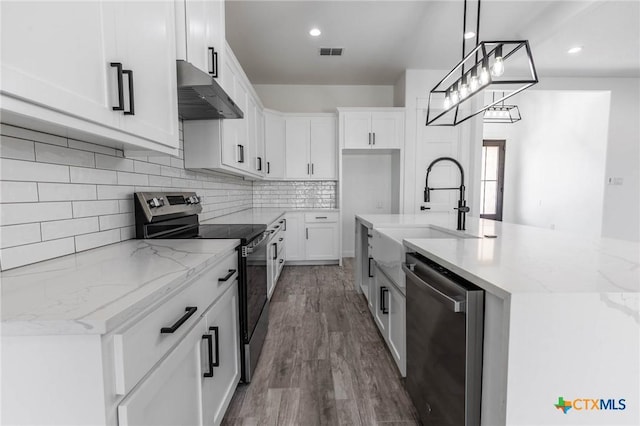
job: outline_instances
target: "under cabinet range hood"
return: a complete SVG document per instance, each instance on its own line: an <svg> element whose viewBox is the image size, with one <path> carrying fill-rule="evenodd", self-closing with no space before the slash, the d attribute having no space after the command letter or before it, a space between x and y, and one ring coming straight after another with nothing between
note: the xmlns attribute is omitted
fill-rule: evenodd
<svg viewBox="0 0 640 426"><path fill-rule="evenodd" d="M240 109L217 82L213 77L186 61L177 59L178 113L180 118L184 120L227 119L234 119L243 118L243 113Z"/></svg>

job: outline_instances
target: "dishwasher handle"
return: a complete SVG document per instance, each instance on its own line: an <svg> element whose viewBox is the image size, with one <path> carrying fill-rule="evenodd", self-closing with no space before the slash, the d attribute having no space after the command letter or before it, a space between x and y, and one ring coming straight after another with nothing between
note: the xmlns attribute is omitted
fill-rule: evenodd
<svg viewBox="0 0 640 426"><path fill-rule="evenodd" d="M458 313L462 313L466 312L466 300L458 300L434 287L420 278L417 274L410 269L406 263L402 263L402 268L408 278L419 283L427 290L443 305L451 311Z"/></svg>

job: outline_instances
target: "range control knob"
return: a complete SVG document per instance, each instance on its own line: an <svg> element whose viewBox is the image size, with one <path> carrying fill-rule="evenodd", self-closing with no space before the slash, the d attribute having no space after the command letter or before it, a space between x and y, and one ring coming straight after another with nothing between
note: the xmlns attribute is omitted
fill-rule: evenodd
<svg viewBox="0 0 640 426"><path fill-rule="evenodd" d="M160 206L161 204L157 197L156 199L155 197L148 201L149 206L152 208L156 208Z"/></svg>
<svg viewBox="0 0 640 426"><path fill-rule="evenodd" d="M198 204L200 201L199 197L197 196L191 196L186 199L187 204Z"/></svg>

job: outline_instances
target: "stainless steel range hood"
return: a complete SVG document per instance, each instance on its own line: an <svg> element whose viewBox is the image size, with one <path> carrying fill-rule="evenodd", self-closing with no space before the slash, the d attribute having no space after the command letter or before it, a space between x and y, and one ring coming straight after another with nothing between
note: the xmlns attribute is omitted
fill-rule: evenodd
<svg viewBox="0 0 640 426"><path fill-rule="evenodd" d="M207 74L188 62L181 60L177 60L178 100L178 112L180 117L184 120L223 119L230 119L243 118L243 113L240 109L217 82L214 78Z"/></svg>

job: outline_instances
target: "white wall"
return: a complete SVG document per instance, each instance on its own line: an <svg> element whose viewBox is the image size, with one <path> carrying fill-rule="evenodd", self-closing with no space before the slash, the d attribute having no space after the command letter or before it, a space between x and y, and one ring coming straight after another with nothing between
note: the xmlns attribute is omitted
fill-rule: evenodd
<svg viewBox="0 0 640 426"><path fill-rule="evenodd" d="M579 233L596 237L600 237L603 214L604 183L610 96L609 92L555 91L529 90L513 97L509 102L518 105L524 119L514 124L484 124L484 139L506 139L504 204L503 221Z"/></svg>
<svg viewBox="0 0 640 426"><path fill-rule="evenodd" d="M283 112L303 113L320 112L336 113L336 107L394 107L394 86L343 85L262 85L256 84L254 87L264 106L268 108Z"/></svg>
<svg viewBox="0 0 640 426"><path fill-rule="evenodd" d="M369 153L365 154L344 154L342 158L343 169L342 196L342 248L344 257L354 257L355 221L355 214L385 214L398 212L398 203L397 190L399 182L392 176L400 174L397 169L399 161L396 155L388 153Z"/></svg>

